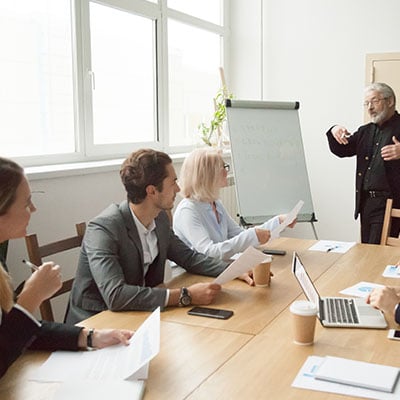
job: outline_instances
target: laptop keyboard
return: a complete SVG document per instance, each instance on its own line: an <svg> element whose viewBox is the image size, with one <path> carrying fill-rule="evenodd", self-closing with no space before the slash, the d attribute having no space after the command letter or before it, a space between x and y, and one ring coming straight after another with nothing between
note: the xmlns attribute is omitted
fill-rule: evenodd
<svg viewBox="0 0 400 400"><path fill-rule="evenodd" d="M355 305L353 299L341 298L329 298L325 299L328 316L328 321L336 323L351 323L355 324L359 323L359 319L358 319Z"/></svg>

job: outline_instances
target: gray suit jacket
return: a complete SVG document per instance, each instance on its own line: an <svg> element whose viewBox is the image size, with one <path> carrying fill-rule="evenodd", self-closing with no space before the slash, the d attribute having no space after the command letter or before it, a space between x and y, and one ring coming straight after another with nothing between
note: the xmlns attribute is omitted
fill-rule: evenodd
<svg viewBox="0 0 400 400"><path fill-rule="evenodd" d="M170 226L170 222L165 212L161 212L155 220L156 226L155 230L158 240L158 255L144 277L143 258L143 252L140 238L127 201L119 205L113 204L106 209L89 223L84 237L77 271L70 297L69 307L67 311L66 322L74 324L99 312L108 309L113 311L132 310L153 310L159 306L163 309L166 299L166 289L154 287L163 282L165 261L168 259L181 266L191 273L216 276L226 268L227 262L208 257L189 248L175 235Z"/></svg>

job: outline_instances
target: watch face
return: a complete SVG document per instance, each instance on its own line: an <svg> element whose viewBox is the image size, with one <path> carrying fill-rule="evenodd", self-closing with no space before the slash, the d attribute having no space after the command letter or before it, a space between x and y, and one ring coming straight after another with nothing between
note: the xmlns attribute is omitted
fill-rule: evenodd
<svg viewBox="0 0 400 400"><path fill-rule="evenodd" d="M191 297L188 295L183 295L180 300L180 301L183 306L187 306L191 304Z"/></svg>

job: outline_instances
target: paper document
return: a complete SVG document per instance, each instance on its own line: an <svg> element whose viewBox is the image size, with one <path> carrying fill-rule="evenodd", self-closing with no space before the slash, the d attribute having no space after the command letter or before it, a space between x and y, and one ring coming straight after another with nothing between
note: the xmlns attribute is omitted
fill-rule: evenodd
<svg viewBox="0 0 400 400"><path fill-rule="evenodd" d="M222 285L236 278L242 274L251 270L255 266L259 264L269 257L260 251L255 249L254 247L250 246L218 276L213 282Z"/></svg>
<svg viewBox="0 0 400 400"><path fill-rule="evenodd" d="M387 265L382 275L383 277L396 278L400 278L400 266L394 265Z"/></svg>
<svg viewBox="0 0 400 400"><path fill-rule="evenodd" d="M365 298L371 293L374 288L384 287L383 285L374 283L366 282L363 281L343 290L339 292L346 295L358 297Z"/></svg>
<svg viewBox="0 0 400 400"><path fill-rule="evenodd" d="M300 210L303 206L304 205L304 201L300 200L295 206L286 216L285 220L275 228L276 229L271 230L271 236L267 243L272 240L278 238L281 232L289 225L295 220Z"/></svg>
<svg viewBox="0 0 400 400"><path fill-rule="evenodd" d="M53 352L46 362L35 371L30 378L32 380L51 382L73 380L89 380L106 381L132 379L147 379L148 364L151 359L158 354L160 346L160 310L158 307L143 323L131 338L129 346L121 345L111 346L100 350L75 352L67 351L59 351Z"/></svg>
<svg viewBox="0 0 400 400"><path fill-rule="evenodd" d="M336 357L326 356L314 375L316 379L344 384L364 388L391 393L393 392L396 383L399 375L399 368L371 363Z"/></svg>
<svg viewBox="0 0 400 400"><path fill-rule="evenodd" d="M316 251L320 251L330 253L328 252L337 253L345 253L352 247L357 243L355 242L345 242L335 241L321 240L309 248L309 250Z"/></svg>
<svg viewBox="0 0 400 400"><path fill-rule="evenodd" d="M292 387L325 392L341 394L345 396L362 397L362 398L382 400L395 400L400 398L400 384L397 384L394 389L393 393L389 393L342 384L315 379L315 374L318 369L324 360L325 357L309 356L303 365L292 383Z"/></svg>
<svg viewBox="0 0 400 400"><path fill-rule="evenodd" d="M60 400L83 399L87 400L91 399L102 400L109 400L114 398L134 400L141 400L144 394L146 381L140 380L130 381L125 380L117 381L86 381L74 381L62 382L55 394L54 399Z"/></svg>

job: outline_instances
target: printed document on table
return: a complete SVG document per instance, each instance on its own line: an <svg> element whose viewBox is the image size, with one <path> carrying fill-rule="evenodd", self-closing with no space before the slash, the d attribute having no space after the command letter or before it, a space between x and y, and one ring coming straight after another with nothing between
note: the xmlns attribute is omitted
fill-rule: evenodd
<svg viewBox="0 0 400 400"><path fill-rule="evenodd" d="M131 338L128 346L121 344L93 351L82 351L78 352L66 351L59 351L53 352L46 362L35 371L29 379L33 380L48 382L52 382L72 380L93 380L104 381L136 379L146 379L148 370L148 362L158 354L160 347L160 310L158 307L143 323Z"/></svg>
<svg viewBox="0 0 400 400"><path fill-rule="evenodd" d="M300 200L295 206L287 215L284 221L275 228L275 229L271 230L271 236L268 242L279 237L280 233L289 225L294 221L303 205L304 205L304 201Z"/></svg>
<svg viewBox="0 0 400 400"><path fill-rule="evenodd" d="M345 242L337 241L321 240L309 248L309 250L314 251L320 251L330 253L328 252L337 253L345 253L357 243L355 242Z"/></svg>
<svg viewBox="0 0 400 400"><path fill-rule="evenodd" d="M382 275L383 277L396 278L400 278L400 266L396 265L387 265Z"/></svg>
<svg viewBox="0 0 400 400"><path fill-rule="evenodd" d="M292 387L317 391L341 394L347 396L358 397L370 399L385 400L395 400L400 398L400 385L398 382L394 389L393 393L389 393L342 384L315 379L315 374L318 369L324 360L324 357L313 356L309 356L303 365L292 383Z"/></svg>
<svg viewBox="0 0 400 400"><path fill-rule="evenodd" d="M222 285L236 278L242 274L249 271L254 267L259 264L263 262L268 256L251 246L250 246L218 276L213 282Z"/></svg>
<svg viewBox="0 0 400 400"><path fill-rule="evenodd" d="M108 381L73 381L61 382L55 394L54 399L60 400L83 399L87 400L91 399L102 400L109 400L117 397L118 399L141 400L143 397L145 389L146 381L140 380L130 381L132 380Z"/></svg>
<svg viewBox="0 0 400 400"><path fill-rule="evenodd" d="M363 281L343 290L339 292L346 295L358 297L365 298L371 293L373 289L378 288L384 287L383 285L369 282L365 282Z"/></svg>

